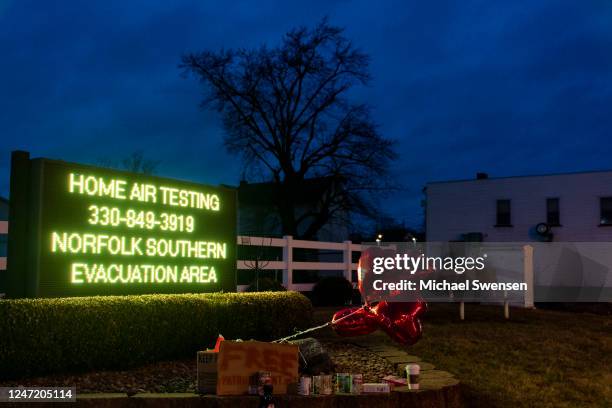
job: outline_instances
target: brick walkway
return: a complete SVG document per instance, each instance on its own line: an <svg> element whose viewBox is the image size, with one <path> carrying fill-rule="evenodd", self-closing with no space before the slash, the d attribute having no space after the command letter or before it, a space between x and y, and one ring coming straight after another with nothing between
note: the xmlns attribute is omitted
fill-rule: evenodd
<svg viewBox="0 0 612 408"><path fill-rule="evenodd" d="M451 373L444 371L435 369L434 365L430 363L424 362L417 356L410 354L400 346L391 345L384 341L380 334L373 334L368 336L351 338L343 340L367 349L378 356L385 358L388 362L394 366L398 376L405 377L405 366L410 363L416 363L420 365L420 386L421 390L434 390L448 387L451 388L456 388L459 393L459 382ZM406 387L396 387L395 391L402 392L409 391Z"/></svg>

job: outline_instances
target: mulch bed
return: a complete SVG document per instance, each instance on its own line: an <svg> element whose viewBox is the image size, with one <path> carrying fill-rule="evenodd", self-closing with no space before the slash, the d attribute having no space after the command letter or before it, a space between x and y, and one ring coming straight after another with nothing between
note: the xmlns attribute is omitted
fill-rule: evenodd
<svg viewBox="0 0 612 408"><path fill-rule="evenodd" d="M154 363L129 370L113 371L99 371L76 374L51 375L11 381L0 381L0 386L65 386L76 386L78 393L134 393L195 392L196 384L196 363L194 355L194 359ZM321 342L336 366L335 372L344 373L363 373L365 382L379 382L384 375L394 374L394 369L386 360L358 346L348 343L340 342Z"/></svg>
<svg viewBox="0 0 612 408"><path fill-rule="evenodd" d="M324 348L327 350L335 365L335 372L340 373L359 373L364 374L364 383L376 382L380 382L383 376L396 374L393 366L385 359L364 348L348 343L328 342L322 342Z"/></svg>
<svg viewBox="0 0 612 408"><path fill-rule="evenodd" d="M76 386L78 393L116 393L121 392L125 393L152 392L195 392L196 372L196 363L195 359L154 363L129 370L113 371L99 371L68 375L52 375L5 382L0 383L1 386L45 386L62 387Z"/></svg>

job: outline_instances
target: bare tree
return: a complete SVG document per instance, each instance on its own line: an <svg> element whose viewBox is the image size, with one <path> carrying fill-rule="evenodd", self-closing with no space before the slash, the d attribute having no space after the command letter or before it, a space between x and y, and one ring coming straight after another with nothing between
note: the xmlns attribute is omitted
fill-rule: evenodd
<svg viewBox="0 0 612 408"><path fill-rule="evenodd" d="M380 136L366 105L349 101L349 92L354 86L367 84L370 78L368 71L369 57L354 47L340 28L332 26L325 19L311 29L299 28L287 33L278 47L268 48L208 51L183 55L181 66L185 75L192 74L206 85L203 106L214 105L222 115L226 132L225 143L230 152L241 154L248 169L267 174L267 178L275 184L277 193L274 198L284 233L312 239L319 230L337 216L356 212L367 215L375 213L372 206L372 194L388 189L387 169L394 156L391 140ZM296 199L312 177L323 181L323 188L316 198L317 204L302 212Z"/></svg>
<svg viewBox="0 0 612 408"><path fill-rule="evenodd" d="M244 262L245 267L255 273L255 290L259 292L259 286L260 272L266 269L270 262L267 258L271 255L265 249L271 247L273 238L269 238L261 237L261 245L255 246L251 246L251 237L241 237L241 244L251 249L250 253L246 258Z"/></svg>
<svg viewBox="0 0 612 408"><path fill-rule="evenodd" d="M138 151L131 154L131 155L121 161L121 167L127 171L136 173L140 173L150 175L154 174L160 162L156 160L147 159L142 151Z"/></svg>
<svg viewBox="0 0 612 408"><path fill-rule="evenodd" d="M97 164L104 167L119 169L130 172L151 175L155 173L160 163L158 160L147 159L142 151L137 151L130 154L130 155L118 161L106 158L97 160Z"/></svg>

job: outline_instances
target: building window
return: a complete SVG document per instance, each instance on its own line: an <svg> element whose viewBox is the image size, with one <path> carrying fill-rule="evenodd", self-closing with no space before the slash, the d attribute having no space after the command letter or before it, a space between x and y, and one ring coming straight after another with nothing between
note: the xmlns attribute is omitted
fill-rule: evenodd
<svg viewBox="0 0 612 408"><path fill-rule="evenodd" d="M559 198L548 198L546 201L546 206L547 212L546 216L547 224L551 226L560 226L560 213Z"/></svg>
<svg viewBox="0 0 612 408"><path fill-rule="evenodd" d="M612 225L612 197L600 197L600 225Z"/></svg>
<svg viewBox="0 0 612 408"><path fill-rule="evenodd" d="M497 200L497 209L496 226L511 226L511 204L510 200L504 199L502 200Z"/></svg>

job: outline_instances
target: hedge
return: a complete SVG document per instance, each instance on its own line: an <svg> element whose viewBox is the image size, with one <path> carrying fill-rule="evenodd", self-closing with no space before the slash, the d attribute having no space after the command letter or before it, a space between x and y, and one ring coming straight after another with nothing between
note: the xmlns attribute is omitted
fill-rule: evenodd
<svg viewBox="0 0 612 408"><path fill-rule="evenodd" d="M266 293L234 293L85 297L77 298L0 300L0 378L14 378L46 373L98 369L118 369L160 360L195 356L195 352L211 346L220 332L227 339L247 339L270 340L289 334L298 328L309 327L312 319L312 305L308 299L296 292L270 292Z"/></svg>

